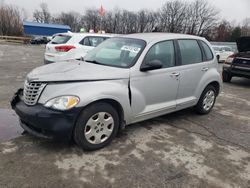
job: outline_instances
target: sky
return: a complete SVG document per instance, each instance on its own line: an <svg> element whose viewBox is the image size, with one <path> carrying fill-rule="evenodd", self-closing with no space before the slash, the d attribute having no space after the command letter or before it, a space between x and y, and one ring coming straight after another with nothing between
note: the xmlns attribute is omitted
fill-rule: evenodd
<svg viewBox="0 0 250 188"><path fill-rule="evenodd" d="M71 11L75 11L81 13L88 8L94 7L99 8L102 4L105 10L111 10L118 7L133 11L136 11L144 8L152 10L156 10L162 6L167 0L0 0L0 3L3 2L6 4L12 4L17 6L21 9L26 9L29 17L32 17L32 13L34 10L39 8L39 4L43 2L48 4L49 9L52 14L60 13L62 11L66 12ZM246 17L250 18L250 0L207 0L209 2L220 10L220 18L230 21L238 23L242 22ZM194 0L183 0L189 2Z"/></svg>

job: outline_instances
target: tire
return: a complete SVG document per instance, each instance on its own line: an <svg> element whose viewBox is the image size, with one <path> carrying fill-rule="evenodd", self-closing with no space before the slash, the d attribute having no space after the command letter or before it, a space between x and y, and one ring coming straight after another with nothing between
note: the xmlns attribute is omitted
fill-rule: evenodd
<svg viewBox="0 0 250 188"><path fill-rule="evenodd" d="M119 116L116 110L111 105L107 103L100 102L91 105L84 109L78 117L74 131L74 139L77 145L83 149L91 151L99 149L104 147L110 143L114 139L117 134L119 127Z"/></svg>
<svg viewBox="0 0 250 188"><path fill-rule="evenodd" d="M204 90L201 95L199 100L196 106L195 107L196 112L199 114L208 114L212 109L215 103L217 95L216 97L216 90L212 85L208 85Z"/></svg>
<svg viewBox="0 0 250 188"><path fill-rule="evenodd" d="M216 56L218 63L220 63L220 56L218 55Z"/></svg>
<svg viewBox="0 0 250 188"><path fill-rule="evenodd" d="M223 70L222 75L223 82L231 82L232 77L228 72L224 71Z"/></svg>

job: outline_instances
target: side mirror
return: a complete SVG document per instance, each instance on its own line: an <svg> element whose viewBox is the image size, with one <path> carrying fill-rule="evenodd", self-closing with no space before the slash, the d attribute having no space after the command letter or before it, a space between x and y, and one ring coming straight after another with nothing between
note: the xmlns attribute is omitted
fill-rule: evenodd
<svg viewBox="0 0 250 188"><path fill-rule="evenodd" d="M153 60L142 64L141 68L139 69L143 72L150 71L150 70L154 70L162 68L163 65L161 61L157 60Z"/></svg>

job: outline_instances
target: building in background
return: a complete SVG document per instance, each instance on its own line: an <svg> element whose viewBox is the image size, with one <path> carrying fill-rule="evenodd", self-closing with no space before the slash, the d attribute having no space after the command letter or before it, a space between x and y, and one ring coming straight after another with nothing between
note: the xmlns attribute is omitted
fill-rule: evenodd
<svg viewBox="0 0 250 188"><path fill-rule="evenodd" d="M23 24L23 30L25 35L42 36L51 36L57 33L61 33L70 31L72 29L67 25L51 24L47 24L34 22L30 22L24 21Z"/></svg>

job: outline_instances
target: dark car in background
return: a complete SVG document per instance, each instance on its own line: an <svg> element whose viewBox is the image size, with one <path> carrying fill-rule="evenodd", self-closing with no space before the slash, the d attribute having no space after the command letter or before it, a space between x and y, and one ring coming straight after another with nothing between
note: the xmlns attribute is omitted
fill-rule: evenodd
<svg viewBox="0 0 250 188"><path fill-rule="evenodd" d="M246 37L242 37L237 40L237 43L238 53L236 53L228 57L224 64L222 74L224 83L225 82L230 82L233 76L234 77L241 77L250 78L250 36Z"/></svg>
<svg viewBox="0 0 250 188"><path fill-rule="evenodd" d="M49 37L42 36L39 36L32 38L30 42L30 44L47 44L49 41L50 43L50 41Z"/></svg>

